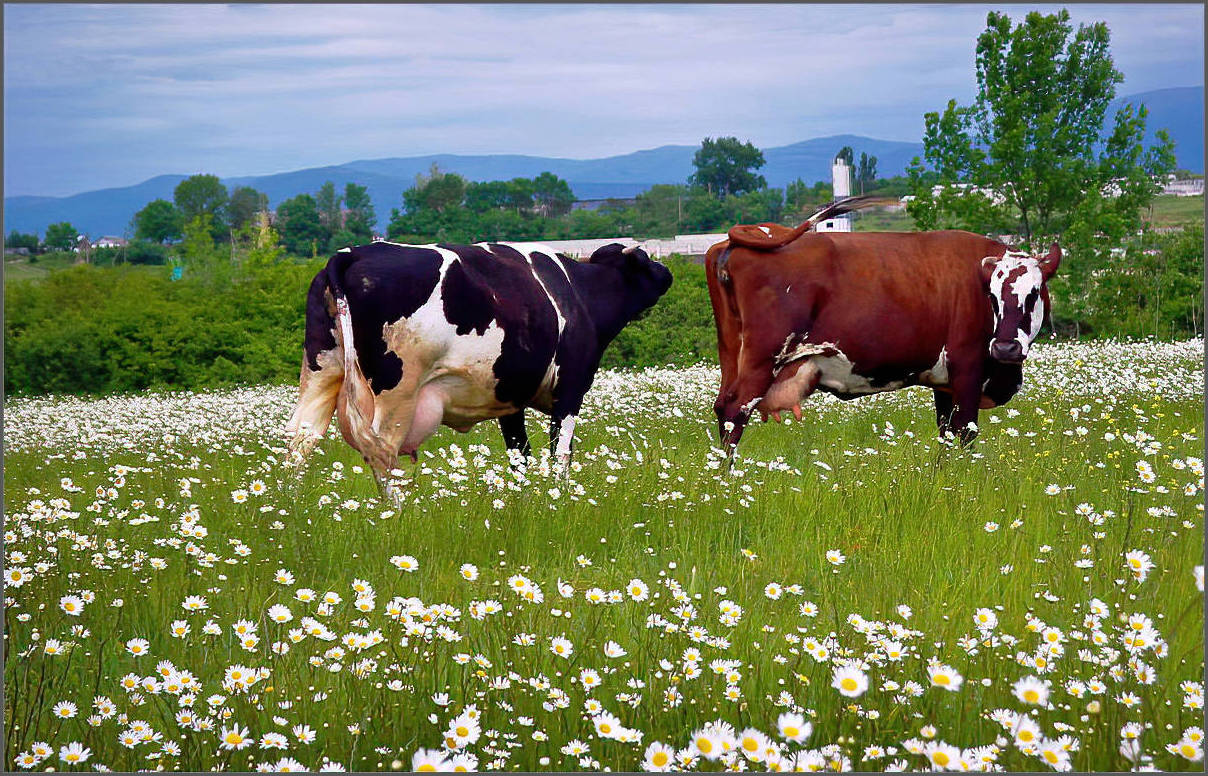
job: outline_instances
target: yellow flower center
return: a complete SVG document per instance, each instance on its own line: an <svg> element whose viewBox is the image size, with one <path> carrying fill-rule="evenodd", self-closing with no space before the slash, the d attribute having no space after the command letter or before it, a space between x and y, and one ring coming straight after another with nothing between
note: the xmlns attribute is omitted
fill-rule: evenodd
<svg viewBox="0 0 1208 776"><path fill-rule="evenodd" d="M469 734L469 730L464 726L458 726L455 731L456 735L460 737L467 737Z"/></svg>
<svg viewBox="0 0 1208 776"><path fill-rule="evenodd" d="M847 677L841 680L840 685L844 690L853 691L857 689L858 685L857 681L853 678Z"/></svg>
<svg viewBox="0 0 1208 776"><path fill-rule="evenodd" d="M697 747L702 753L707 754L712 751L713 745L711 741L706 738L701 738L697 740Z"/></svg>
<svg viewBox="0 0 1208 776"><path fill-rule="evenodd" d="M1030 703L1034 704L1039 702L1039 693L1033 689L1029 689L1024 692L1024 700Z"/></svg>
<svg viewBox="0 0 1208 776"><path fill-rule="evenodd" d="M948 765L950 761L948 754L942 751L935 751L932 758L937 765L944 766Z"/></svg>
<svg viewBox="0 0 1208 776"><path fill-rule="evenodd" d="M1045 760L1051 764L1054 764L1058 762L1059 758L1056 752L1052 750L1046 750L1043 754Z"/></svg>
<svg viewBox="0 0 1208 776"><path fill-rule="evenodd" d="M662 767L667 764L669 757L664 751L659 751L654 753L651 759L652 764L658 767Z"/></svg>
<svg viewBox="0 0 1208 776"><path fill-rule="evenodd" d="M425 764L419 766L416 770L419 772L435 772L436 770L435 766L426 762Z"/></svg>
<svg viewBox="0 0 1208 776"><path fill-rule="evenodd" d="M749 752L753 752L757 750L758 744L754 738L750 737L743 738L742 745L743 749Z"/></svg>
<svg viewBox="0 0 1208 776"><path fill-rule="evenodd" d="M795 737L799 735L799 729L795 726L789 726L784 729L785 736L790 738Z"/></svg>
<svg viewBox="0 0 1208 776"><path fill-rule="evenodd" d="M941 685L948 685L951 681L950 677L945 674L937 674L933 679L933 683Z"/></svg>

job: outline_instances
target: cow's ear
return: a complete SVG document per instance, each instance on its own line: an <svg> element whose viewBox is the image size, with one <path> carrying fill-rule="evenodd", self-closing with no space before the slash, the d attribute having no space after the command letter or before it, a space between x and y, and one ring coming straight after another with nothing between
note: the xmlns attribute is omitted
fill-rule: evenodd
<svg viewBox="0 0 1208 776"><path fill-rule="evenodd" d="M1043 277L1046 281L1055 274L1060 264L1062 256L1062 252L1058 244L1054 241L1048 254L1038 262Z"/></svg>
<svg viewBox="0 0 1208 776"><path fill-rule="evenodd" d="M990 256L983 258L980 264L980 273L983 284L988 287L997 263L997 257Z"/></svg>

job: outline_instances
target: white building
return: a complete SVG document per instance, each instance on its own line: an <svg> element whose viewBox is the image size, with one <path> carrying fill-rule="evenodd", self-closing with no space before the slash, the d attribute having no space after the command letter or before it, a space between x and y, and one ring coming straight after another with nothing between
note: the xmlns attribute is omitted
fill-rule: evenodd
<svg viewBox="0 0 1208 776"><path fill-rule="evenodd" d="M833 198L836 200L851 196L852 187L851 168L843 159L836 158L832 165ZM848 213L833 218L825 220L816 225L815 230L819 232L852 232L852 214Z"/></svg>
<svg viewBox="0 0 1208 776"><path fill-rule="evenodd" d="M1183 197L1190 196L1198 196L1203 195L1205 191L1203 178L1197 178L1195 179L1179 180L1169 179L1163 189L1163 194Z"/></svg>

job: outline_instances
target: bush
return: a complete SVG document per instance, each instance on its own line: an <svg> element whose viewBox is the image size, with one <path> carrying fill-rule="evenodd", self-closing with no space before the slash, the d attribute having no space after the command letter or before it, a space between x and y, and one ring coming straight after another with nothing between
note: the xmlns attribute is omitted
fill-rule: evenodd
<svg viewBox="0 0 1208 776"><path fill-rule="evenodd" d="M321 263L284 263L248 271L224 273L187 273L181 281L171 282L167 272L155 273L128 267L102 268L83 264L52 273L44 280L12 283L5 287L5 390L11 393L106 393L158 388L188 389L296 380L301 358L306 289Z"/></svg>
<svg viewBox="0 0 1208 776"><path fill-rule="evenodd" d="M138 240L131 242L127 248L125 260L130 264L145 265L162 265L167 262L168 250L164 245L146 241Z"/></svg>
<svg viewBox="0 0 1208 776"><path fill-rule="evenodd" d="M602 366L606 368L660 366L670 364L688 365L704 360L717 361L716 333L703 265L675 255L662 260L673 273L674 279L671 287L655 306L625 328L604 353Z"/></svg>
<svg viewBox="0 0 1208 776"><path fill-rule="evenodd" d="M1054 326L1060 334L1071 336L1180 338L1202 334L1204 330L1204 234L1202 225L1189 225L1181 232L1159 235L1148 234L1130 243L1122 255L1114 256L1105 251L1073 254L1050 283L1054 309Z"/></svg>

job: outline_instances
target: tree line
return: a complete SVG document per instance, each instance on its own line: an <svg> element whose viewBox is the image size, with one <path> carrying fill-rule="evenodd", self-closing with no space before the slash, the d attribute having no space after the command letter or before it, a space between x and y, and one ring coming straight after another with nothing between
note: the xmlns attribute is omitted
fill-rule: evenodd
<svg viewBox="0 0 1208 776"><path fill-rule="evenodd" d="M693 158L695 172L682 184L658 184L633 198L592 203L595 207L574 209L576 198L569 182L549 172L509 180L473 181L434 166L401 194L402 207L392 209L385 233L389 239L407 242L560 239L603 237L668 237L677 233L717 231L741 221L776 221L797 219L833 198L830 181L807 183L799 177L784 188L769 188L758 170L766 164L761 150L735 137L706 137ZM215 175L198 174L178 183L172 200L154 199L135 214L128 230L135 238L125 252L130 263L162 263L188 235L206 231L215 243L236 247L254 238L269 212L267 195L247 185L228 190ZM270 222L285 252L300 257L326 255L347 246L368 242L374 237L377 217L365 186L349 182L341 193L328 181L316 193L301 193L278 204ZM5 247L65 251L75 246L77 230L68 222L49 225L44 238L12 232ZM858 190L900 194L906 192L906 178L876 179L876 157L862 153L857 171ZM836 156L853 162L853 148L843 147Z"/></svg>

